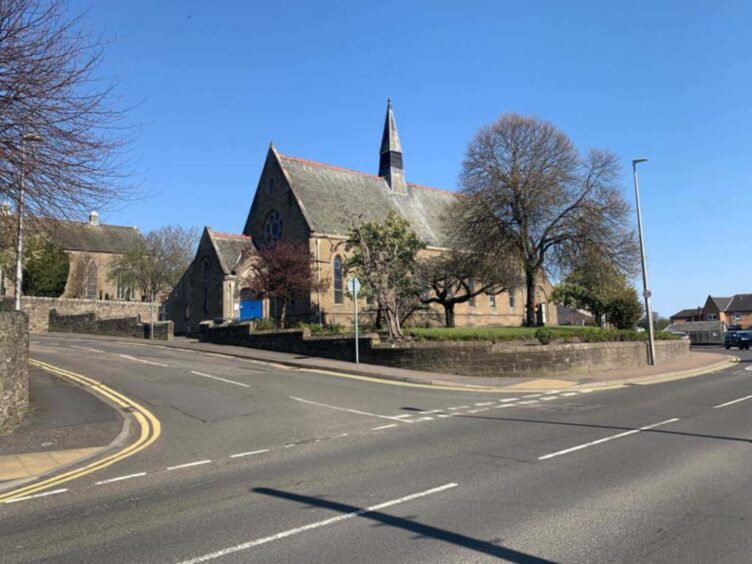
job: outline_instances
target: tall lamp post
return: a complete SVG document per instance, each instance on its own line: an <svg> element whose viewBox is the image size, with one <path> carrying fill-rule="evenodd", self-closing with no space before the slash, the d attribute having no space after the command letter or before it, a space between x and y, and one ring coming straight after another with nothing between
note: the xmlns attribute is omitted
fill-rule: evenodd
<svg viewBox="0 0 752 564"><path fill-rule="evenodd" d="M648 283L648 275L643 234L637 168L637 164L648 161L644 158L632 160L632 162L638 227L643 282L643 293L646 311L649 346L649 365L655 365L655 342L654 337L653 314L651 304L651 294Z"/></svg>
<svg viewBox="0 0 752 564"><path fill-rule="evenodd" d="M21 152L18 196L16 204L17 225L16 254L16 276L14 298L14 308L17 312L21 310L21 302L23 275L23 248L24 226L23 220L24 208L26 142L40 142L44 139L36 134L26 133L21 135Z"/></svg>

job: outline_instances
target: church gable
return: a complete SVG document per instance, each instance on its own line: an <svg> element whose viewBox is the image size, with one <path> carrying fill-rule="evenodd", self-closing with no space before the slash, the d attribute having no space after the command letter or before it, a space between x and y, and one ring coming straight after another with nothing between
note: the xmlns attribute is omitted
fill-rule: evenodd
<svg viewBox="0 0 752 564"><path fill-rule="evenodd" d="M243 230L243 234L249 236L258 244L264 244L279 240L303 240L309 237L311 229L309 219L296 191L291 185L287 171L280 165L280 157L272 145L268 152L266 161L258 184L247 220Z"/></svg>

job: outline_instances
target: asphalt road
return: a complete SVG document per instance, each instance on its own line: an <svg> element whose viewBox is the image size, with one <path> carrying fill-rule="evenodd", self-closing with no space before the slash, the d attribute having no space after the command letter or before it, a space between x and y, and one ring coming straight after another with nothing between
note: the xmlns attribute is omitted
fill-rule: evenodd
<svg viewBox="0 0 752 564"><path fill-rule="evenodd" d="M752 450L752 353L738 353L742 362L723 372L679 381L583 394L563 391L541 394L464 393L369 381L193 352L48 334L32 338L32 357L96 379L146 405L162 423L162 435L153 446L115 465L66 484L64 492L0 506L0 562L390 562L748 562L752 553Z"/></svg>

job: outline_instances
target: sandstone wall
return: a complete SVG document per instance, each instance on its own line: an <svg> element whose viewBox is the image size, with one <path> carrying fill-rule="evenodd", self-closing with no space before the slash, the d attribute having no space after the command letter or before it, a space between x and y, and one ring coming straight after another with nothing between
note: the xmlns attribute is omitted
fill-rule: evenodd
<svg viewBox="0 0 752 564"><path fill-rule="evenodd" d="M99 319L95 313L87 313L75 315L59 315L54 309L49 312L49 332L55 332L91 334L122 337L149 338L152 327L151 323L142 323L138 316L118 318ZM166 322L156 322L153 325L155 340L173 340L173 324L171 320Z"/></svg>
<svg viewBox="0 0 752 564"><path fill-rule="evenodd" d="M142 321L146 322L157 319L159 305L148 302L126 301L109 301L63 298L49 298L24 296L21 303L22 309L29 317L29 329L31 333L48 332L49 312L54 308L59 315L74 315L86 313L95 313L99 319L106 319L138 316ZM2 299L6 310L13 310L13 297Z"/></svg>
<svg viewBox="0 0 752 564"><path fill-rule="evenodd" d="M16 312L0 313L0 431L11 426L20 420L28 407L28 319L24 313Z"/></svg>
<svg viewBox="0 0 752 564"><path fill-rule="evenodd" d="M620 368L630 368L648 365L647 342L624 342L538 345L480 342L420 342L394 346L380 343L378 335L372 334L360 338L360 358L362 362L409 369L475 376L548 376L590 373ZM251 332L250 324L245 323L216 326L206 323L201 326L199 338L203 341L350 361L354 360L354 338L345 336L311 337L308 330L290 330L274 332ZM686 340L656 341L656 354L658 362L668 361L689 354L689 344Z"/></svg>

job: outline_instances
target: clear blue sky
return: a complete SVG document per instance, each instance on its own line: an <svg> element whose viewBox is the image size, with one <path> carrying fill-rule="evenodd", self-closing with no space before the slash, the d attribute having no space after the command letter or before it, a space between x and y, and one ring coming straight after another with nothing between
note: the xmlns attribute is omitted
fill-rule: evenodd
<svg viewBox="0 0 752 564"><path fill-rule="evenodd" d="M673 2L521 2L393 1L157 2L142 0L123 2L71 0L71 13L85 11L87 28L114 39L103 74L117 76L125 103L140 103L132 119L146 124L132 151L139 185L150 198L102 214L104 222L138 226L143 232L171 222L239 233L248 211L270 140L282 153L375 173L387 96L393 98L409 181L454 189L466 145L477 128L509 110L551 120L571 136L579 148L608 147L624 159L624 187L632 201L630 159L645 156L651 160L640 169L644 218L655 310L664 315L703 303L706 294L723 295L752 291L747 212L752 202L752 95L752 5L741 1Z"/></svg>

